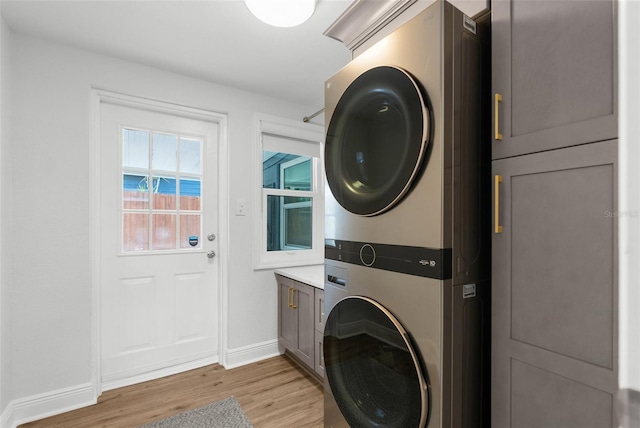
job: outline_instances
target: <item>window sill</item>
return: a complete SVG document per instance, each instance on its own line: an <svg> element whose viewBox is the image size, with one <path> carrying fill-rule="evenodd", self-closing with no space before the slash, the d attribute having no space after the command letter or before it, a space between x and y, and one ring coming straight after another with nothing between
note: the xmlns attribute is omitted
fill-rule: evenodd
<svg viewBox="0 0 640 428"><path fill-rule="evenodd" d="M281 260L270 262L265 262L259 263L254 266L254 271L267 270L273 269L295 267L303 266L324 265L324 259L320 259L316 258L311 259L307 258L308 259L288 260Z"/></svg>

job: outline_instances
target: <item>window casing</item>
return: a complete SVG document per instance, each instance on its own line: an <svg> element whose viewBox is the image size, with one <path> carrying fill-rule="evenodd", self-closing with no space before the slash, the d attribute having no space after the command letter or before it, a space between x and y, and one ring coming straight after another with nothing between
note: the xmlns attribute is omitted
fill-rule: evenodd
<svg viewBox="0 0 640 428"><path fill-rule="evenodd" d="M254 265L256 269L323 263L324 189L323 166L321 161L323 130L320 126L260 115L257 119L258 127L256 158L256 222L254 236L259 238L258 245L254 245Z"/></svg>

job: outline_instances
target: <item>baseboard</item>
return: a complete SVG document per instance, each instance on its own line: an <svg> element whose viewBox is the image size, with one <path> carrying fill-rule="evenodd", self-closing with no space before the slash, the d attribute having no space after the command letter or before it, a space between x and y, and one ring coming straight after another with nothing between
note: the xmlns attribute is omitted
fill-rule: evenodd
<svg viewBox="0 0 640 428"><path fill-rule="evenodd" d="M94 389L92 383L87 383L76 386L57 390L11 401L3 411L0 420L0 428L14 428L21 424L37 420L69 411L95 404L98 400L94 395Z"/></svg>
<svg viewBox="0 0 640 428"><path fill-rule="evenodd" d="M174 364L168 367L146 371L146 372L103 382L101 388L102 392L114 389L132 385L139 383L157 379L168 376L199 368L219 362L219 355L209 356L210 357L201 358L187 362Z"/></svg>
<svg viewBox="0 0 640 428"><path fill-rule="evenodd" d="M225 353L224 368L230 369L266 359L276 356L281 355L281 353L278 347L278 340L271 340L239 348L227 349Z"/></svg>
<svg viewBox="0 0 640 428"><path fill-rule="evenodd" d="M8 428L10 427L9 423L10 423L9 419L11 418L11 423L13 420L13 415L9 413L12 413L11 408L10 404L9 403L0 413L0 428Z"/></svg>
<svg viewBox="0 0 640 428"><path fill-rule="evenodd" d="M617 394L618 408L618 425L622 428L627 428L640 427L640 391L632 389L620 389Z"/></svg>

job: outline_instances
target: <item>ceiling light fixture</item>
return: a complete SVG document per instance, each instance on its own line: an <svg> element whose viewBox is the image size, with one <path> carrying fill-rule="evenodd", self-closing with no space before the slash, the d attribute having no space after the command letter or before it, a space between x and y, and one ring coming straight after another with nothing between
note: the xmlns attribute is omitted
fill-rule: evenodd
<svg viewBox="0 0 640 428"><path fill-rule="evenodd" d="M246 5L253 15L260 20L270 25L280 27L293 27L301 24L310 18L314 13L317 0L244 0Z"/></svg>

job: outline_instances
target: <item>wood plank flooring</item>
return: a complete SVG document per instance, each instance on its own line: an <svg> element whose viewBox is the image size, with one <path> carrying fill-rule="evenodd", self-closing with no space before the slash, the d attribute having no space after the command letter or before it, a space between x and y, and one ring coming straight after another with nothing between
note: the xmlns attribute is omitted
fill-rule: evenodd
<svg viewBox="0 0 640 428"><path fill-rule="evenodd" d="M52 428L135 427L220 400L235 395L255 428L309 427L307 428L323 427L323 390L318 381L298 367L289 357L285 355L229 370L217 364L167 377L105 392L98 398L98 404L37 421L21 425L20 428Z"/></svg>

